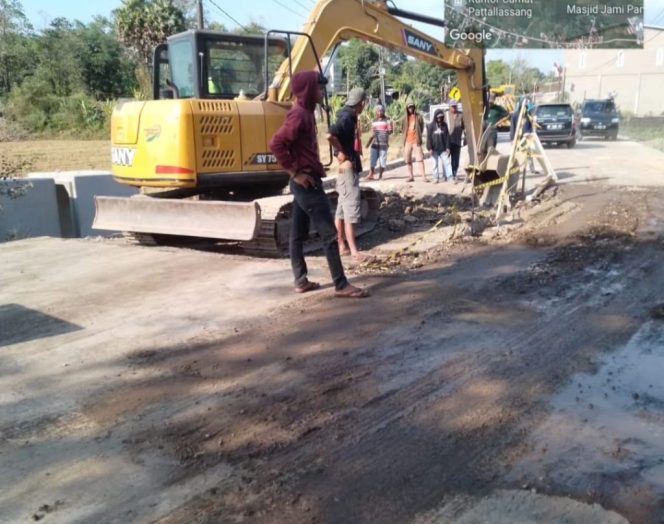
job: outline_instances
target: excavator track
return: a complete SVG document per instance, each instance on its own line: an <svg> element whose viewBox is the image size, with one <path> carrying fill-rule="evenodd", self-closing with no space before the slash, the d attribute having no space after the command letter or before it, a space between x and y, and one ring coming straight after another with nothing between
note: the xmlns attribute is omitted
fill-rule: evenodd
<svg viewBox="0 0 664 524"><path fill-rule="evenodd" d="M284 196L269 197L255 200L260 207L261 219L256 237L252 240L241 244L243 251L253 256L268 257L280 257L288 254L288 244L292 203L292 195L282 195ZM368 188L361 188L362 221L357 231L358 236L369 232L376 226L380 201L379 194L375 190ZM305 251L313 251L322 247L320 240L312 227L309 240L305 246ZM336 191L327 190L333 214L336 208L337 198Z"/></svg>

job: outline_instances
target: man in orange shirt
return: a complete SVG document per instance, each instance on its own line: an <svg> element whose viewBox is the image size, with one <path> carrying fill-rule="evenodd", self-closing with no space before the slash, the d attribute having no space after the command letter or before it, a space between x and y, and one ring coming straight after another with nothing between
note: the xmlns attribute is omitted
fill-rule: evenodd
<svg viewBox="0 0 664 524"><path fill-rule="evenodd" d="M407 112L403 119L404 139L404 158L408 169L409 177L408 182L413 182L414 180L412 163L414 155L415 161L420 164L422 177L425 182L429 182L425 174L424 159L422 145L422 134L424 127L424 121L421 115L417 111L414 101L407 104Z"/></svg>

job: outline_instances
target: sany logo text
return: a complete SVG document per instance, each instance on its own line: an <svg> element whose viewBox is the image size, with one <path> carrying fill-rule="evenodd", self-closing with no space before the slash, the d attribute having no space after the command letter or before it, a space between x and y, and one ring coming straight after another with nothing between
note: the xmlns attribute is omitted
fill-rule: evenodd
<svg viewBox="0 0 664 524"><path fill-rule="evenodd" d="M403 30L403 35L405 43L408 47L417 49L431 55L437 55L436 51L433 44L425 39L414 34L407 30Z"/></svg>
<svg viewBox="0 0 664 524"><path fill-rule="evenodd" d="M130 148L113 147L111 150L112 156L112 164L122 166L132 167L134 159L136 153L136 149Z"/></svg>

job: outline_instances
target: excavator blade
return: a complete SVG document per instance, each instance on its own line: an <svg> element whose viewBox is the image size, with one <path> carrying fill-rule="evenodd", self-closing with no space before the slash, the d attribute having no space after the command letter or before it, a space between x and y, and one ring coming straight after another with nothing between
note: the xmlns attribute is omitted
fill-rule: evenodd
<svg viewBox="0 0 664 524"><path fill-rule="evenodd" d="M140 233L162 234L231 240L249 241L255 238L261 222L260 210L257 202L197 201L178 200L150 197L142 195L128 198L116 197L95 197L96 212L92 228L98 229Z"/></svg>

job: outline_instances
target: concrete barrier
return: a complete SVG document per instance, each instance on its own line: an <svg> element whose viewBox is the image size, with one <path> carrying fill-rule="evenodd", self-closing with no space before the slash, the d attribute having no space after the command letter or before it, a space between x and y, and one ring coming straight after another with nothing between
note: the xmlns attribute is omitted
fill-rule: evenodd
<svg viewBox="0 0 664 524"><path fill-rule="evenodd" d="M48 178L54 180L57 187L57 201L62 234L65 237L108 236L118 233L115 231L91 229L95 213L94 196L131 196L138 193L138 189L133 187L120 184L114 181L110 172L104 171L70 171L68 172L52 172L31 173L28 177L32 180L44 179Z"/></svg>
<svg viewBox="0 0 664 524"><path fill-rule="evenodd" d="M17 239L41 236L61 237L59 212L56 193L56 185L53 179L20 179L0 182L0 213L0 242ZM10 190L16 193L15 197L5 194Z"/></svg>

